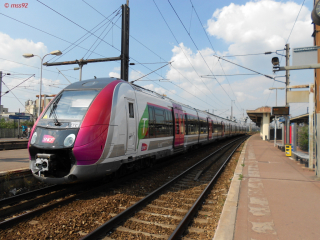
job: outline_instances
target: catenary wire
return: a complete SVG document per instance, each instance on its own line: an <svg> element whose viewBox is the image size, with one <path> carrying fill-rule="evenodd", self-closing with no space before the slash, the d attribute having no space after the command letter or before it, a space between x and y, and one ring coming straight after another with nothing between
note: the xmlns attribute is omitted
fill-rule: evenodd
<svg viewBox="0 0 320 240"><path fill-rule="evenodd" d="M216 52L210 39L207 32L205 31L204 26L201 21L199 16L191 0L190 1L190 2L194 11L195 11L195 13L202 28L214 52ZM235 102L236 101L239 103L241 109L241 106L239 102L237 100L237 98L233 90L228 78L226 76L226 79L235 98ZM220 61L218 60L219 63L222 70L225 75L226 75L226 74L222 65ZM235 105L239 111L240 111L240 110L236 104Z"/></svg>
<svg viewBox="0 0 320 240"><path fill-rule="evenodd" d="M39 0L37 0L37 1L45 6L59 15L67 20L71 22L82 29L94 36L98 38L102 41L110 46L115 49L119 51L120 51L119 49L110 44L104 40L100 38L85 28L68 18L62 14L58 12L52 8L45 4Z"/></svg>
<svg viewBox="0 0 320 240"><path fill-rule="evenodd" d="M132 39L133 39L148 50L160 58L160 59L164 60L166 59L164 59L148 47L133 36L130 34L129 34ZM186 77L171 64L171 67L179 73L182 77L188 81L197 88L196 85L195 85ZM105 18L106 18L105 16L91 5L85 1L83 0L81 0L85 3L95 11ZM120 29L121 29L120 27L115 24L114 25ZM146 63L138 63L144 65L144 64L148 64ZM132 69L135 71L137 70ZM160 86L159 84L156 85ZM171 30L170 27L169 29ZM165 63L167 63L166 61Z"/></svg>
<svg viewBox="0 0 320 240"><path fill-rule="evenodd" d="M4 16L20 23L32 28L44 33L49 35L62 41L66 42L70 44L72 44L72 43L66 40L56 36L45 31L38 28L32 26L28 24L14 18L4 14L0 12L0 14ZM106 57L98 53L94 53L102 57ZM85 50L87 50L86 48L79 46L81 48Z"/></svg>
<svg viewBox="0 0 320 240"><path fill-rule="evenodd" d="M185 51L183 49L180 45L179 42L170 27L163 15L156 3L155 0L153 0L154 3L161 16L168 28L171 33L176 41L178 46L179 46L183 53L185 57L186 58L193 69L203 83L206 88L207 88L214 98L218 100L221 103L225 105L227 105L226 104L219 100L203 81L201 79L200 75L198 73L190 61L190 60L186 55ZM196 87L196 88L202 92L201 90ZM187 78L186 79L190 82ZM190 83L193 85L195 84ZM182 73L181 75L183 76Z"/></svg>
<svg viewBox="0 0 320 240"><path fill-rule="evenodd" d="M175 9L171 3L170 0L168 0L169 3L171 7L175 13L183 27L188 34L191 40L198 51L203 60L211 73L213 76L213 73L209 66L207 62L204 58L201 52L195 42L191 36L188 32L185 26L177 13ZM223 87L219 81L215 78L215 79L220 86L228 97L229 97L230 100L232 100L230 96Z"/></svg>

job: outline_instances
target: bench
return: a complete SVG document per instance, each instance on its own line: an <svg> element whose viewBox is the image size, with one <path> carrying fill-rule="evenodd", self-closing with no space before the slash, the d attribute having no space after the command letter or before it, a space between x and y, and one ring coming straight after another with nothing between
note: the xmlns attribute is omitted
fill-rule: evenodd
<svg viewBox="0 0 320 240"><path fill-rule="evenodd" d="M285 145L280 144L282 143L277 143L277 145L278 149L279 149L284 152L285 150Z"/></svg>
<svg viewBox="0 0 320 240"><path fill-rule="evenodd" d="M309 167L309 154L307 153L302 152L298 151L296 151L294 152L293 150L292 154L296 156L296 160L299 161L300 161L301 164L305 164L305 167Z"/></svg>

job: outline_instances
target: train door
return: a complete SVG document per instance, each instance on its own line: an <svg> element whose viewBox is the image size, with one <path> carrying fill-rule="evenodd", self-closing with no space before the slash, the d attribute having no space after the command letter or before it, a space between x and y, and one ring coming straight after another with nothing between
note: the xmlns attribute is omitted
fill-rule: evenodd
<svg viewBox="0 0 320 240"><path fill-rule="evenodd" d="M209 118L207 118L208 128L208 139L211 140L212 138L212 128L213 128L212 124L212 120Z"/></svg>
<svg viewBox="0 0 320 240"><path fill-rule="evenodd" d="M175 124L174 135L174 147L178 147L183 146L184 142L184 115L183 111L177 108L174 108L174 120Z"/></svg>
<svg viewBox="0 0 320 240"><path fill-rule="evenodd" d="M135 152L136 148L136 140L137 136L136 123L137 114L135 110L136 109L135 105L135 101L132 99L126 99L127 125L127 154L129 154Z"/></svg>

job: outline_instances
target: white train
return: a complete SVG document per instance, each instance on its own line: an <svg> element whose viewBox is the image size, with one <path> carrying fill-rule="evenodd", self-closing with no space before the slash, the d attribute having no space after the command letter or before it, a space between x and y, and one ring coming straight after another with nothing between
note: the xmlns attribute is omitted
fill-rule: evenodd
<svg viewBox="0 0 320 240"><path fill-rule="evenodd" d="M218 139L246 133L247 129L239 124L177 102L148 90L119 79L111 78L100 78L73 83L64 89L56 96L42 113L32 130L28 147L30 155L30 168L35 177L47 183L58 184L87 180L111 174L121 169L138 167L168 156L184 151L196 145L208 143Z"/></svg>

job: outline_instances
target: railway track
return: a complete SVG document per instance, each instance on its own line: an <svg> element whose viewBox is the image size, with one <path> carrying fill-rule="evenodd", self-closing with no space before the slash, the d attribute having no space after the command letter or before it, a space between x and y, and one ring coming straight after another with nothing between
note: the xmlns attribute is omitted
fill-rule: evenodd
<svg viewBox="0 0 320 240"><path fill-rule="evenodd" d="M223 143L216 143L213 145L208 145L197 152L178 156L172 162L171 167L167 161L157 165L153 169L143 170L137 173L129 175L111 182L98 184L88 185L87 190L82 185L78 193L73 185L74 192L69 192L61 189L56 191L60 196L47 197L46 202L42 202L33 210L28 207L21 207L24 211L18 215L14 216L8 216L6 220L0 223L0 239L7 239L7 237L15 238L17 234L27 239L37 238L42 239L60 238L77 239L85 235L104 222L112 218L152 192L159 186L176 176L180 172L182 167L191 166L194 162L198 162L198 159L193 159L196 155L201 155L205 156L205 152L212 152L212 146L215 148ZM198 174L199 181L192 180L197 186L204 181L206 173L210 173L202 168L203 174L199 174L199 171L195 172L193 178ZM37 228L46 229L39 238L39 232ZM16 209L11 212L17 212ZM51 194L43 194L48 196ZM34 223L37 226L33 227ZM48 198L51 198L49 202Z"/></svg>
<svg viewBox="0 0 320 240"><path fill-rule="evenodd" d="M180 239L184 232L197 233L197 237L202 234L206 234L206 230L200 228L188 227L191 221L200 224L207 224L208 220L201 218L195 218L196 214L205 215L214 207L213 201L206 201L206 197L209 193L228 160L229 160L234 152L246 138L240 140L236 140L222 147L182 173L147 196L134 204L99 227L80 240L97 239L122 239L145 238L176 239ZM198 212L199 207L206 210Z"/></svg>

